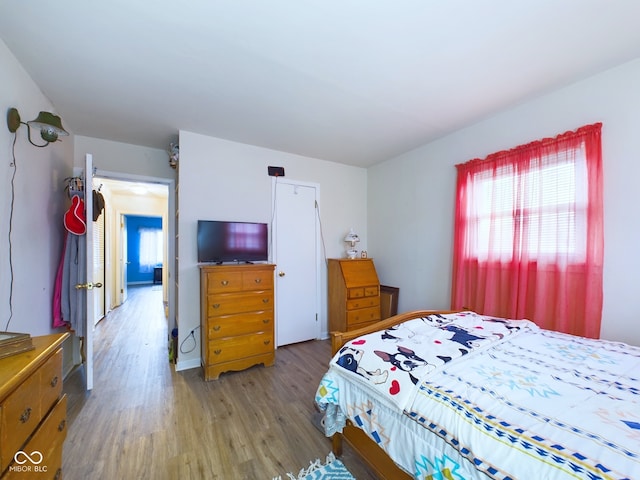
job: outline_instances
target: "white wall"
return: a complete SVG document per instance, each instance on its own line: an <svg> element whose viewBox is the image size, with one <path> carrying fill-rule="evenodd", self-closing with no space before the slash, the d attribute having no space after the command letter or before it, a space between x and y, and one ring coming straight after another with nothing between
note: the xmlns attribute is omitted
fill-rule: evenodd
<svg viewBox="0 0 640 480"><path fill-rule="evenodd" d="M87 153L93 154L93 166L99 170L126 173L134 175L147 176L171 179L175 179L176 171L168 165L168 153L164 150L89 137L77 135L75 139L75 150L74 165L81 170L84 166L84 158Z"/></svg>
<svg viewBox="0 0 640 480"><path fill-rule="evenodd" d="M178 314L179 328L179 341L189 353L179 355L178 369L200 366L200 331L195 331L196 345L189 339L185 342L190 333L200 322L199 277L196 250L196 227L198 219L252 221L270 223L272 212L272 200L271 196L272 178L267 175L268 165L284 167L287 179L320 184L320 213L327 257L342 257L344 250L343 238L351 226L361 235L360 249L367 249L366 199L367 171L363 169L238 143L182 131L180 137L179 193L178 198L179 221L178 225L179 235L178 254L180 263L178 272L179 286ZM326 266L322 274L322 289L321 310L322 331L326 331Z"/></svg>
<svg viewBox="0 0 640 480"><path fill-rule="evenodd" d="M482 158L491 153L546 137L551 137L587 124L602 122L605 224L604 306L601 337L640 345L640 323L634 308L634 301L640 292L640 256L637 252L640 244L640 191L637 180L640 173L640 59L528 102L394 159L369 169L368 233L370 253L377 257L377 268L384 282L400 287L399 311L420 308L448 308L450 304L454 198L456 173L454 166L474 158Z"/></svg>
<svg viewBox="0 0 640 480"><path fill-rule="evenodd" d="M55 113L55 109L10 52L4 43L0 40L0 159L0 253L0 329L40 335L56 332L52 327L52 303L54 280L61 254L63 238L63 216L70 203L64 189L64 179L72 174L73 154L73 137L67 137L44 148L37 148L27 141L27 127L23 125L18 129L14 152L12 147L14 136L8 129L6 123L6 112L11 107L17 108L24 122L34 119L41 110ZM14 153L17 169L15 173L15 196L11 246L8 239L11 208L11 183L14 170L10 165ZM13 293L10 299L9 251L11 247L13 262ZM39 132L33 132L32 138L35 143L42 142ZM10 301L13 306L13 317L8 325L10 314ZM62 124L66 127L63 117Z"/></svg>

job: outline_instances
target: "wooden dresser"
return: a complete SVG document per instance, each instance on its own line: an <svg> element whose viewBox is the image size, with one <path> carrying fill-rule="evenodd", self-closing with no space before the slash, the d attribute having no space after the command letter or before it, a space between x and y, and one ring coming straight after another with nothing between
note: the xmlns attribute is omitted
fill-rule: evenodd
<svg viewBox="0 0 640 480"><path fill-rule="evenodd" d="M34 350L0 359L0 468L2 480L35 478L50 479L62 479L62 450L67 431L66 418L66 395L62 395L62 344L69 334L64 333L37 337L33 337Z"/></svg>
<svg viewBox="0 0 640 480"><path fill-rule="evenodd" d="M275 361L274 318L274 264L241 264L229 265L201 266L201 329L202 363L205 381L217 379L222 372L242 370L257 364L273 365Z"/></svg>
<svg viewBox="0 0 640 480"><path fill-rule="evenodd" d="M380 286L379 281L373 260L369 259L329 259L328 270L328 302L329 308L328 315L329 331L348 331L363 327L381 320L380 299Z"/></svg>

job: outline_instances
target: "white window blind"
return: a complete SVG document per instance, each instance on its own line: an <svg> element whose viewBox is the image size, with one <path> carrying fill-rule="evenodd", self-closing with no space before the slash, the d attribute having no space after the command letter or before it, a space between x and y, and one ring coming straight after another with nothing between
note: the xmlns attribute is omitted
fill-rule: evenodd
<svg viewBox="0 0 640 480"><path fill-rule="evenodd" d="M467 206L467 218L472 225L469 245L471 256L482 260L497 260L501 261L520 260L521 252L526 251L528 259L542 261L559 253L568 254L572 260L578 261L585 256L587 193L586 152L582 149L566 151L561 154L534 160L526 171L520 172L510 165L501 168L497 171L490 170L477 173L469 183L470 189Z"/></svg>

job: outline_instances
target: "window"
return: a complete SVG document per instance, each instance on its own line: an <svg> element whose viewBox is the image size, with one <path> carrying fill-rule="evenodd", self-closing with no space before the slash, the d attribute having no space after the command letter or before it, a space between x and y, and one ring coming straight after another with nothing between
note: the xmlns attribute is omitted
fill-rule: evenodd
<svg viewBox="0 0 640 480"><path fill-rule="evenodd" d="M584 260L585 251L586 227L585 217L587 213L586 162L585 149L581 146L569 155L565 152L553 159L547 157L540 159L540 164L518 175L512 166L501 167L498 171L480 171L473 174L474 178L470 183L473 201L466 204L467 216L474 229L469 232L473 240L471 250L479 260L497 259L508 261L518 259L525 251L529 258L543 262L555 259L558 253L568 255L573 262Z"/></svg>
<svg viewBox="0 0 640 480"><path fill-rule="evenodd" d="M601 124L593 124L551 139L545 139L458 165L452 294L452 308L468 307L485 314L516 318L529 318L544 327L596 338L599 334L602 300L602 268L603 250Z"/></svg>
<svg viewBox="0 0 640 480"><path fill-rule="evenodd" d="M139 252L140 264L140 271L143 273L148 273L152 271L154 267L162 264L163 260L163 238L161 229L151 228L139 228L140 240Z"/></svg>

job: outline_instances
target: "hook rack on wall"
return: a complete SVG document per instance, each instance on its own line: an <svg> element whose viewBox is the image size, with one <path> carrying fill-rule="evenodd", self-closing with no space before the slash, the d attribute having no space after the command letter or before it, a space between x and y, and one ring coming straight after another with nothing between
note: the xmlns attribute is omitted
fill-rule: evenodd
<svg viewBox="0 0 640 480"><path fill-rule="evenodd" d="M65 190L67 190L70 197L77 195L84 195L84 185L83 181L81 177L67 177L65 180L66 185L65 186Z"/></svg>

